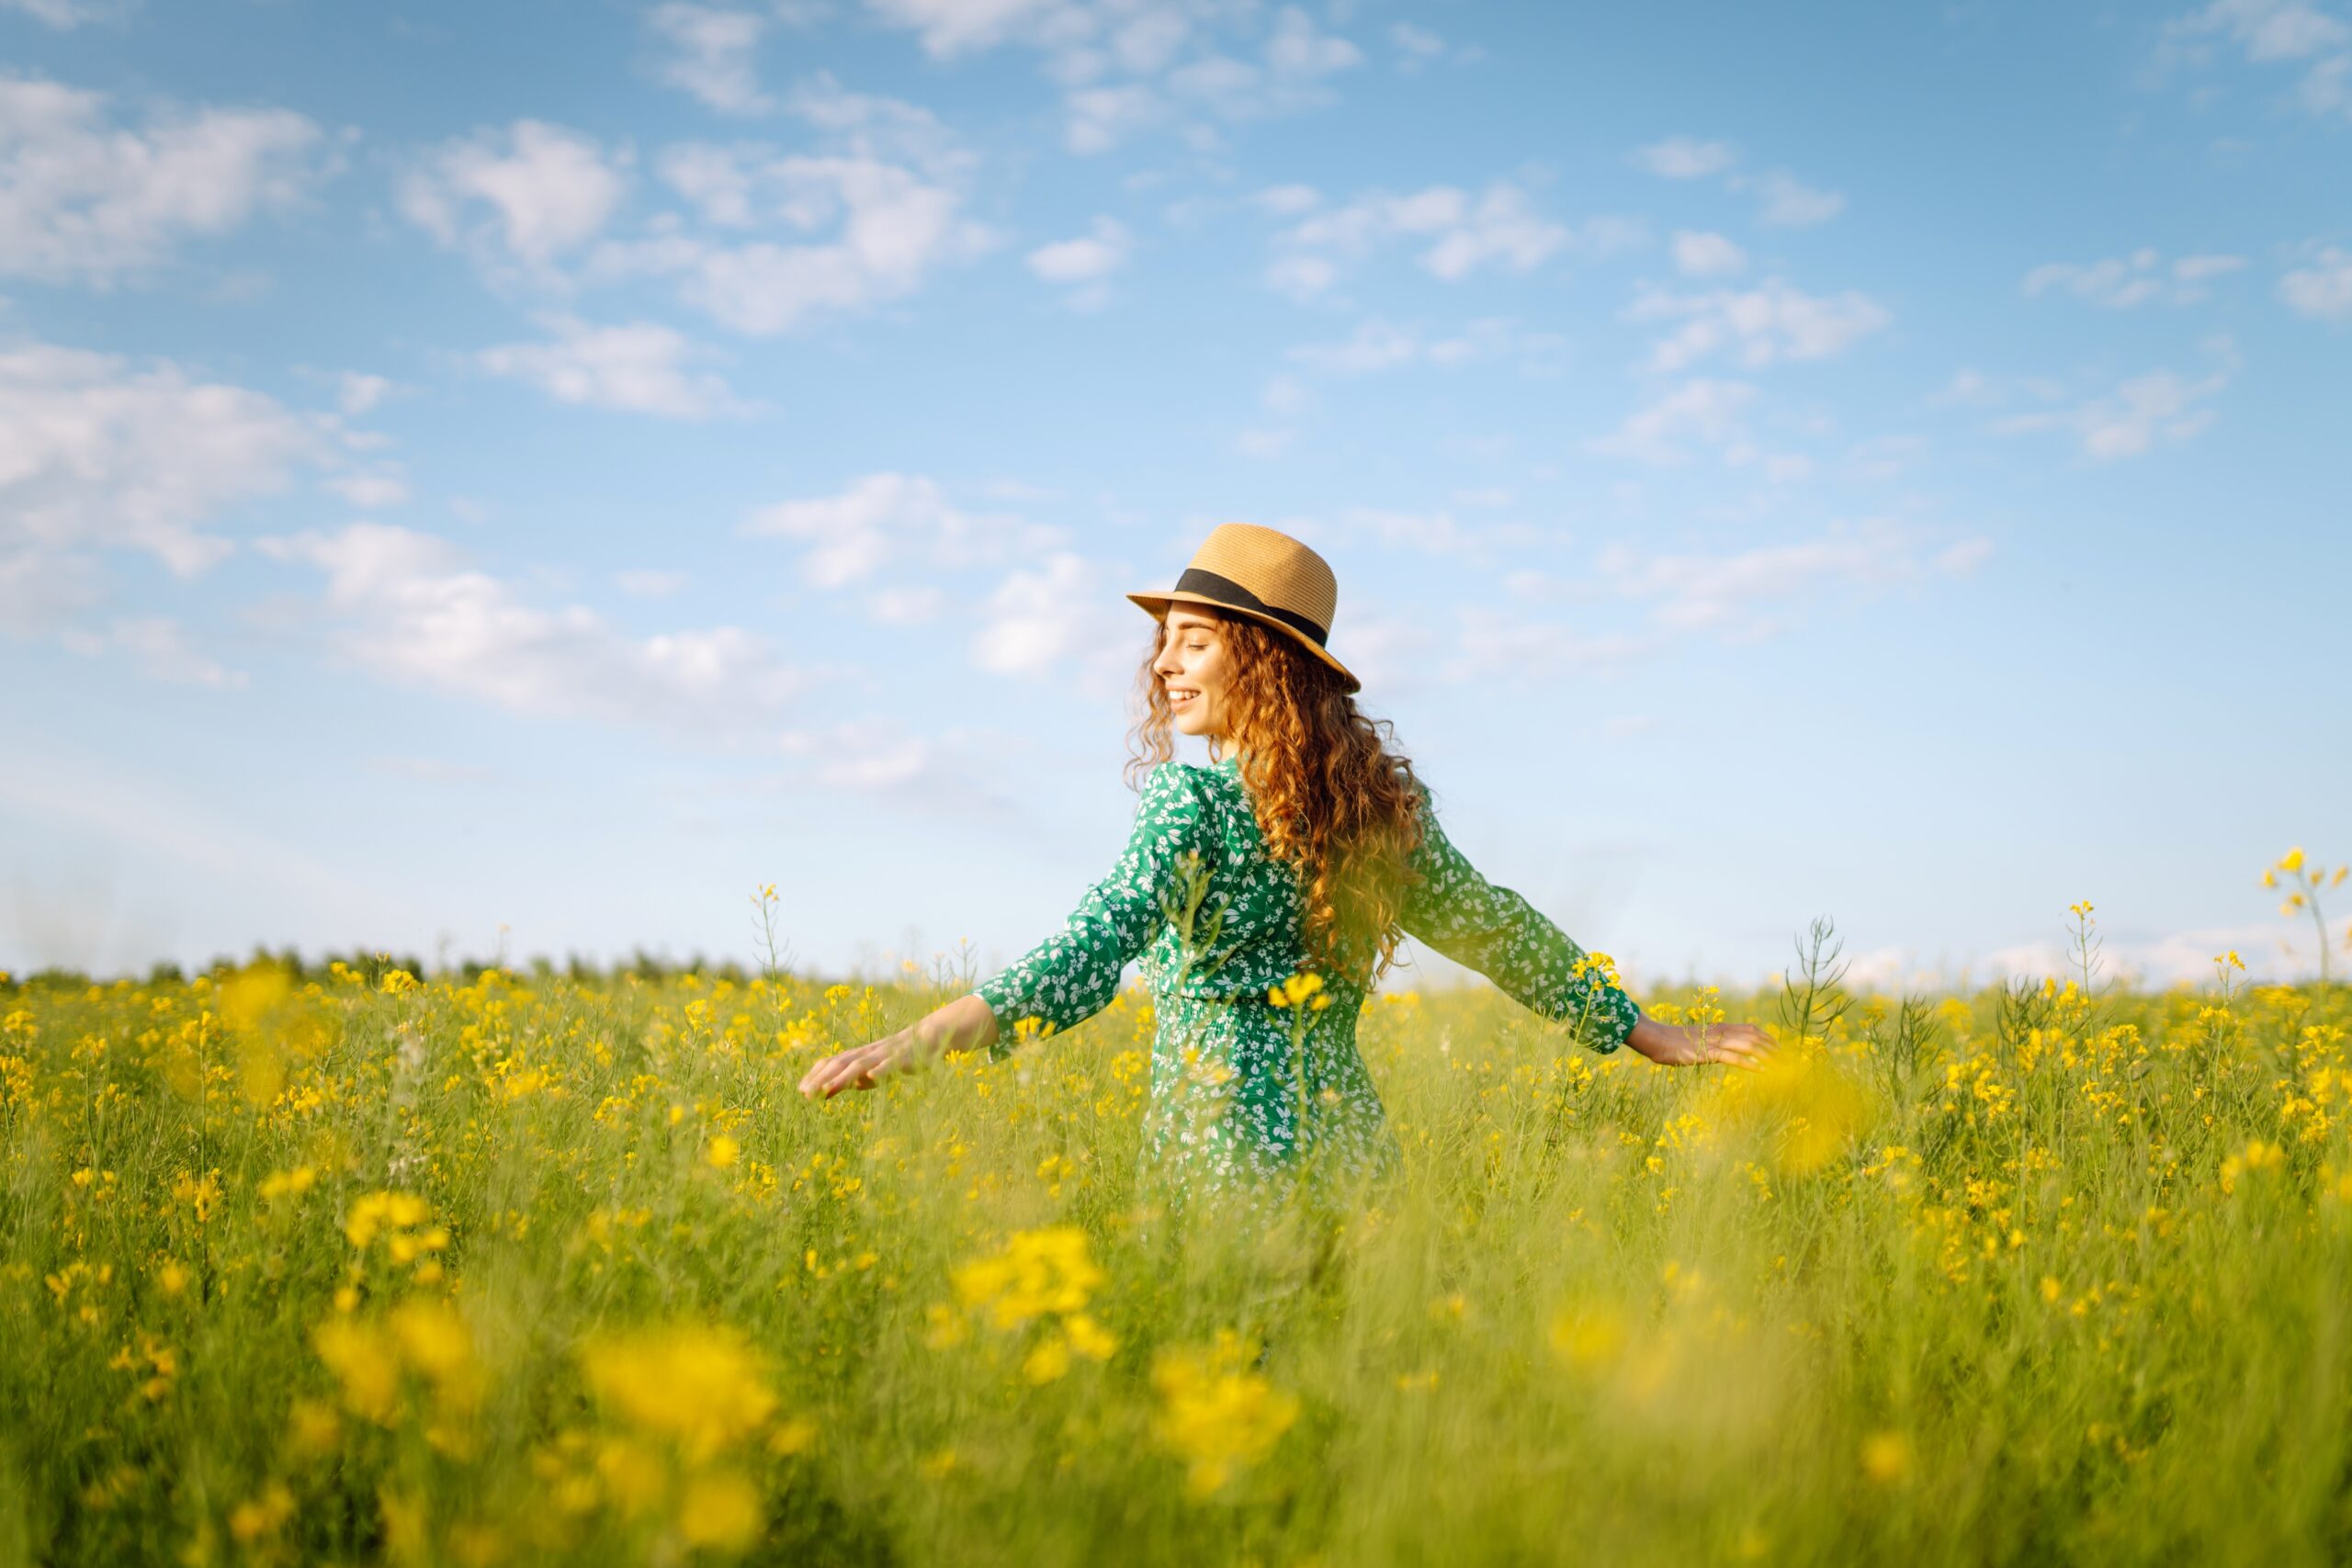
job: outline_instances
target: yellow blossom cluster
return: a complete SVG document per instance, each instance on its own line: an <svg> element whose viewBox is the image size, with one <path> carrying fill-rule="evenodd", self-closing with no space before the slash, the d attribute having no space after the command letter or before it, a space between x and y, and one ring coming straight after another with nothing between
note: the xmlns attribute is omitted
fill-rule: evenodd
<svg viewBox="0 0 2352 1568"><path fill-rule="evenodd" d="M1205 1500L1216 1495L1244 1469L1261 1463L1297 1418L1301 1401L1251 1368L1260 1346L1229 1328L1222 1328L1206 1347L1166 1347L1154 1353L1150 1381L1161 1402L1154 1427L1159 1441L1187 1463L1186 1493L1193 1500Z"/></svg>
<svg viewBox="0 0 2352 1568"><path fill-rule="evenodd" d="M935 1303L929 1310L928 1344L943 1349L967 1339L969 1322L975 1317L997 1334L1023 1336L1035 1325L1038 1329L1022 1363L1023 1376L1034 1385L1053 1382L1066 1374L1075 1356L1101 1363L1116 1352L1117 1341L1086 1311L1092 1294L1107 1277L1090 1257L1085 1232L1075 1225L1059 1225L1016 1233L995 1253L967 1260L952 1270L951 1280L960 1311Z"/></svg>
<svg viewBox="0 0 2352 1568"><path fill-rule="evenodd" d="M483 1392L483 1373L471 1328L457 1307L446 1302L421 1297L403 1302L380 1317L368 1318L342 1313L322 1321L312 1331L313 1348L339 1382L343 1405L348 1412L389 1427L410 1411L403 1390L419 1382L430 1392L434 1423L425 1435L435 1446L456 1450L462 1447L461 1434L452 1424L473 1412Z"/></svg>

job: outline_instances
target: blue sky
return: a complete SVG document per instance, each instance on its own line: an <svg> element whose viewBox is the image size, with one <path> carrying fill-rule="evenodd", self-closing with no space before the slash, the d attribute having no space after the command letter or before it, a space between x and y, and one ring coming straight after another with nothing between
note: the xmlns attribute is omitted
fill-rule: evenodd
<svg viewBox="0 0 2352 1568"><path fill-rule="evenodd" d="M1625 7L1136 0L789 0L763 5L0 0L0 656L14 701L0 763L0 966L127 967L286 944L481 955L751 953L750 891L774 882L797 962L873 974L945 953L989 973L1052 931L1117 854L1135 807L1118 774L1148 621L1123 594L1168 582L1217 522L1280 526L1324 553L1341 584L1331 644L1435 791L1455 842L1632 979L1764 980L1816 914L1836 918L1858 979L1973 982L2063 963L2070 903L2093 900L2112 968L2197 978L2230 946L2260 976L2312 972L2315 940L2257 879L2290 845L2347 859L2342 615L2352 480L2352 8L2267 0L2132 6Z"/></svg>

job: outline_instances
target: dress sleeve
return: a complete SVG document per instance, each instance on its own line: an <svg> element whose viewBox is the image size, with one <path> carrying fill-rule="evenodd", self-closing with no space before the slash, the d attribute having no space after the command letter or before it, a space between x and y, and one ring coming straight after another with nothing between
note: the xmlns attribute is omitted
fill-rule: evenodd
<svg viewBox="0 0 2352 1568"><path fill-rule="evenodd" d="M1199 848L1203 807L1195 786L1180 762L1159 763L1145 782L1128 844L1108 875L1090 888L1061 928L1005 970L976 987L995 1015L1000 1032L988 1055L1001 1061L1015 1048L1020 1023L1032 1019L1057 1032L1069 1029L1105 1008L1115 996L1120 975L1162 929L1180 878L1180 861Z"/></svg>
<svg viewBox="0 0 2352 1568"><path fill-rule="evenodd" d="M1612 1053L1624 1043L1642 1014L1616 980L1613 964L1605 954L1589 955L1518 893L1488 883L1449 841L1422 787L1422 840L1411 861L1421 880L1408 895L1400 923L1408 934L1447 957L1482 974L1515 999L1550 1020L1574 1022L1578 1042L1600 1053Z"/></svg>

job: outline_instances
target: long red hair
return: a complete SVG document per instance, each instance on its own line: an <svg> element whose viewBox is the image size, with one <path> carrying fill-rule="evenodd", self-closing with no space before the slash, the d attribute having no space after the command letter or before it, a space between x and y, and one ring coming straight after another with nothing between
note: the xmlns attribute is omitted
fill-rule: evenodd
<svg viewBox="0 0 2352 1568"><path fill-rule="evenodd" d="M1302 931L1310 964L1327 977L1355 976L1368 964L1374 985L1391 966L1410 879L1409 856L1420 840L1419 785L1409 760L1383 744L1394 727L1362 714L1339 672L1284 635L1250 617L1189 602L1185 607L1216 619L1234 669L1226 694L1227 743L1241 749L1240 773L1261 835L1272 856L1296 866L1305 895ZM1172 760L1172 712L1155 666L1167 637L1164 611L1140 672L1145 715L1131 732L1126 782L1134 788L1148 766Z"/></svg>

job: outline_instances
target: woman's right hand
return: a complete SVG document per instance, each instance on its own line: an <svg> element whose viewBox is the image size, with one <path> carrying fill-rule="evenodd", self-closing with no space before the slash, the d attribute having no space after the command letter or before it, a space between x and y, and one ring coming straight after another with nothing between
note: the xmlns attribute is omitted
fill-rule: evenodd
<svg viewBox="0 0 2352 1568"><path fill-rule="evenodd" d="M1779 1044L1759 1027L1749 1023L1722 1023L1668 1025L1644 1016L1625 1043L1639 1054L1660 1065L1685 1066L1723 1061L1751 1071L1761 1067Z"/></svg>
<svg viewBox="0 0 2352 1568"><path fill-rule="evenodd" d="M907 1027L867 1044L822 1057L813 1064L799 1081L798 1089L807 1099L828 1099L846 1089L870 1089L880 1077L926 1066L944 1054L987 1048L998 1036L995 1014L982 997L972 993L950 1002Z"/></svg>
<svg viewBox="0 0 2352 1568"><path fill-rule="evenodd" d="M871 1089L879 1077L923 1066L942 1053L942 1042L926 1042L912 1024L870 1043L826 1056L814 1063L799 1081L798 1089L808 1099L828 1099L846 1089Z"/></svg>

